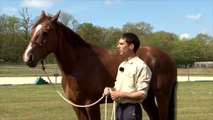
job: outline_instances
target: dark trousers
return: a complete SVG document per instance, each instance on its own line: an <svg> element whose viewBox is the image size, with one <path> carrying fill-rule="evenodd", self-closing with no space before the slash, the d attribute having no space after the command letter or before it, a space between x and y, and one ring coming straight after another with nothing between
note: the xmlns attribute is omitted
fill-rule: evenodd
<svg viewBox="0 0 213 120"><path fill-rule="evenodd" d="M141 103L127 103L121 104L123 103L118 103L116 110L116 120L142 120L142 110L140 104Z"/></svg>

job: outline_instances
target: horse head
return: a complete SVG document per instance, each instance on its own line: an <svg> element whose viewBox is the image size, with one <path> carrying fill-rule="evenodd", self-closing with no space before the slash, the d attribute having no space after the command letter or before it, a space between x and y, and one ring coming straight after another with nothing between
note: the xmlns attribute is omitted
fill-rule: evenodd
<svg viewBox="0 0 213 120"><path fill-rule="evenodd" d="M55 51L57 48L59 44L59 40L58 35L57 37L58 32L56 28L57 21L60 14L60 11L55 15L52 17L46 16L45 12L43 11L42 11L40 19L37 22L32 28L32 32L30 40L28 46L23 55L23 59L24 63L28 65L30 67L34 67L36 66L38 61L43 61L46 57L49 54Z"/></svg>

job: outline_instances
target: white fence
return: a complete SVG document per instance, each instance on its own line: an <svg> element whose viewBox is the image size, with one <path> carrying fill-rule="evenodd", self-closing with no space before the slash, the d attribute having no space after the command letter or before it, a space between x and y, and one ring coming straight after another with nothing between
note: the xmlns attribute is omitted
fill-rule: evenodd
<svg viewBox="0 0 213 120"><path fill-rule="evenodd" d="M213 68L213 61L202 61L200 62L196 62L194 63L194 67L207 68Z"/></svg>
<svg viewBox="0 0 213 120"><path fill-rule="evenodd" d="M36 81L38 77L0 77L0 85L16 85L31 84L35 84ZM213 76L194 76L180 75L182 76L178 76L177 80L179 81L177 82L193 81L213 81ZM53 84L54 83L61 83L61 76L56 77L52 76L50 78ZM49 82L47 77L42 77L45 81Z"/></svg>

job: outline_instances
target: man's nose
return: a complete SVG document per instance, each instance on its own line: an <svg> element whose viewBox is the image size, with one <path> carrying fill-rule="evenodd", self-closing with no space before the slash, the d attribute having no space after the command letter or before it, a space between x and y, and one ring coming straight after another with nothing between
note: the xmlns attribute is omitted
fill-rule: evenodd
<svg viewBox="0 0 213 120"><path fill-rule="evenodd" d="M118 48L121 46L118 44L117 47Z"/></svg>

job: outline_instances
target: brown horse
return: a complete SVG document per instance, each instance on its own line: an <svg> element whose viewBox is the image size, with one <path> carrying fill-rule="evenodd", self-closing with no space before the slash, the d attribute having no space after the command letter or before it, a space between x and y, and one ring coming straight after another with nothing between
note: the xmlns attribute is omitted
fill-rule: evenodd
<svg viewBox="0 0 213 120"><path fill-rule="evenodd" d="M104 89L107 86L113 87L114 85L116 75L118 66L124 59L119 55L118 51L110 51L86 42L78 35L66 26L59 22L58 19L60 12L52 17L46 16L45 12L42 11L41 17L33 27L32 30L32 35L28 46L23 55L23 60L27 65L31 67L35 67L38 61L43 61L48 54L53 53L55 55L57 62L62 74L62 83L63 89L65 93L69 100L77 104L84 105L92 103L97 100L101 97ZM138 51L138 56L146 62L152 71L153 75L150 83L150 87L147 98L142 102L143 107L151 120L173 120L175 117L175 88L176 84L177 70L175 62L167 54L156 48L147 46L143 46ZM93 107L81 108L73 107L79 120L100 120L100 109L99 104L92 106Z"/></svg>

